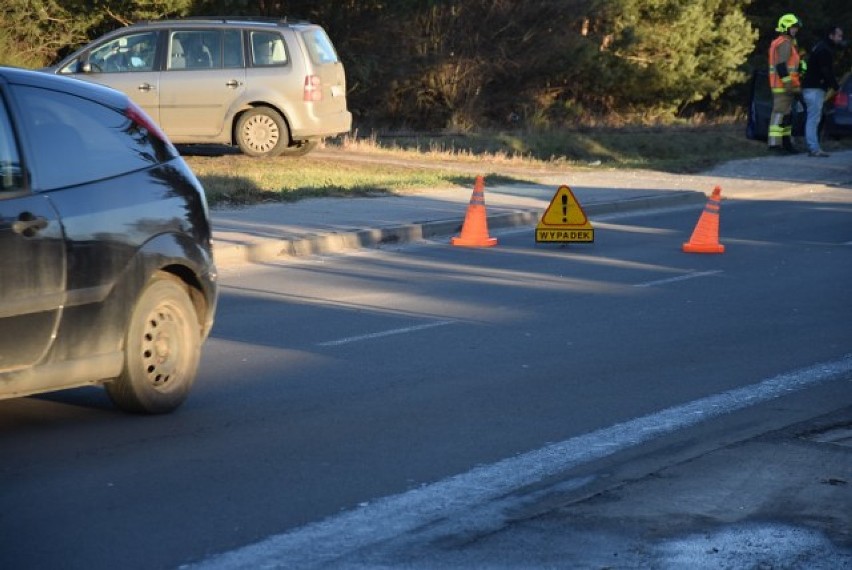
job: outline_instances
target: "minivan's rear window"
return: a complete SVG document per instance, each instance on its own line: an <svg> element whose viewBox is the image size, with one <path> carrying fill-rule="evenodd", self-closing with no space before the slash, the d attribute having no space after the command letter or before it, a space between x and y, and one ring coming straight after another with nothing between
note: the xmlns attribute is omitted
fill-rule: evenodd
<svg viewBox="0 0 852 570"><path fill-rule="evenodd" d="M311 60L314 64L318 65L330 63L337 63L338 57L331 41L322 28L312 28L302 32L302 36L305 43Z"/></svg>

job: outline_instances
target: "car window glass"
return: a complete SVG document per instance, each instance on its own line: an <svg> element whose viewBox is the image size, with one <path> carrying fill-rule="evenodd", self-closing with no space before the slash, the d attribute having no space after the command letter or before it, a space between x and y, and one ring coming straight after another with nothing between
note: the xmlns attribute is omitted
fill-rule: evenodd
<svg viewBox="0 0 852 570"><path fill-rule="evenodd" d="M224 33L224 68L236 68L243 67L243 53L242 34L240 30L226 30Z"/></svg>
<svg viewBox="0 0 852 570"><path fill-rule="evenodd" d="M157 32L149 31L147 32L128 34L112 40L96 48L90 52L88 59L93 71L97 72L110 73L134 71L149 71L153 70L155 59Z"/></svg>
<svg viewBox="0 0 852 570"><path fill-rule="evenodd" d="M210 66L213 68L222 68L222 32L214 30L204 31L199 33L198 44L202 58L206 57L205 53L210 55Z"/></svg>
<svg viewBox="0 0 852 570"><path fill-rule="evenodd" d="M145 129L128 117L125 112L70 94L32 87L19 87L23 120L33 153L32 160L40 190L48 190L112 177L144 168L158 162L157 140Z"/></svg>
<svg viewBox="0 0 852 570"><path fill-rule="evenodd" d="M277 33L269 32L251 31L252 60L254 66L286 65L288 59L283 38Z"/></svg>
<svg viewBox="0 0 852 570"><path fill-rule="evenodd" d="M318 65L337 62L338 58L330 39L324 31L320 28L312 28L302 33L310 58L313 63Z"/></svg>
<svg viewBox="0 0 852 570"><path fill-rule="evenodd" d="M183 47L182 42L178 34L172 33L169 39L169 45L168 54L169 54L167 67L171 70L181 70L186 68L186 60L185 51Z"/></svg>
<svg viewBox="0 0 852 570"><path fill-rule="evenodd" d="M5 104L2 98L0 98L0 193L20 191L23 187L23 171L20 162L20 158L15 135L11 125Z"/></svg>
<svg viewBox="0 0 852 570"><path fill-rule="evenodd" d="M170 39L170 48L169 69L209 69L222 67L222 32L217 30L186 30L172 32Z"/></svg>

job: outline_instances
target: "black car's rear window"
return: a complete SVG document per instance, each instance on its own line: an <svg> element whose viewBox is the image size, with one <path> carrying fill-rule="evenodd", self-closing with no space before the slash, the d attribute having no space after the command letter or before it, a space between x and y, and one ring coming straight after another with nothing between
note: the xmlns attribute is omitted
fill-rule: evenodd
<svg viewBox="0 0 852 570"><path fill-rule="evenodd" d="M82 97L47 89L17 86L16 94L23 116L22 127L31 144L37 189L46 190L75 185L116 176L148 167L170 157L162 141L153 136L142 126L128 117L125 110L116 109Z"/></svg>
<svg viewBox="0 0 852 570"><path fill-rule="evenodd" d="M20 161L16 137L7 113L5 102L0 95L0 193L7 192L15 192L24 189L23 170Z"/></svg>

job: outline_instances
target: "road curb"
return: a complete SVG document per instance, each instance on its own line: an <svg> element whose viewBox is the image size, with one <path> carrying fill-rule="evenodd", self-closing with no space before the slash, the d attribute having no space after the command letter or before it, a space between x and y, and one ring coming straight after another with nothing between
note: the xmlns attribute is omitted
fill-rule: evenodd
<svg viewBox="0 0 852 570"><path fill-rule="evenodd" d="M251 243L215 243L215 227L214 232L214 254L217 265L221 267L249 263L261 263L280 259L305 257L315 255L331 254L360 249L367 249L451 236L460 232L465 217L462 213L458 218L420 222L382 228L371 228L340 232L327 232L287 238L270 238ZM591 216L703 203L706 199L705 193L694 191L675 191L660 195L591 204L582 209ZM536 225L544 209L528 209L488 214L488 224L490 229L501 229Z"/></svg>

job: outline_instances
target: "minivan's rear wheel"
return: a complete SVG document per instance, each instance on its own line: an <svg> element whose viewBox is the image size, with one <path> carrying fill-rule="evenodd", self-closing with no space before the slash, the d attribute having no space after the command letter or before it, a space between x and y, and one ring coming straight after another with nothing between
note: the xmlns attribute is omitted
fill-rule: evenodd
<svg viewBox="0 0 852 570"><path fill-rule="evenodd" d="M258 157L276 156L282 153L287 147L289 143L289 132L285 121L275 110L265 107L258 107L247 111L241 115L237 123L236 136L237 142L242 152L248 155Z"/></svg>
<svg viewBox="0 0 852 570"><path fill-rule="evenodd" d="M117 406L128 411L148 413L165 413L174 410L185 400L194 381L199 363L201 346L199 325L195 310L184 284L175 277L164 273L156 275L143 291L134 307L125 336L125 364L121 375L105 386L110 397Z"/></svg>

